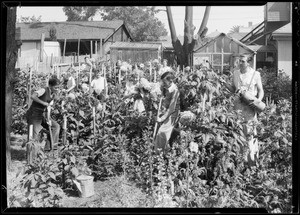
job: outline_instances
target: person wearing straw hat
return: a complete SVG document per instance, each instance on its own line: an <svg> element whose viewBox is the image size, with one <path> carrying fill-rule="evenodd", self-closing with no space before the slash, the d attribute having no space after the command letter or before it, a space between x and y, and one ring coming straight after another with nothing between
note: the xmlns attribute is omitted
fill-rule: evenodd
<svg viewBox="0 0 300 215"><path fill-rule="evenodd" d="M234 102L234 110L240 110L242 115L244 119L243 129L246 137L249 148L249 152L245 158L246 161L253 163L258 157L258 140L254 137L257 133L255 124L257 121L257 112L255 108L254 104L262 101L264 94L260 73L251 68L250 63L252 61L252 57L244 54L239 57L239 64L237 68L233 72L233 77L231 85L227 85L227 88L232 92L237 93ZM254 99L250 104L246 104L243 100L241 96L242 93L245 94L245 92Z"/></svg>
<svg viewBox="0 0 300 215"><path fill-rule="evenodd" d="M173 130L177 122L179 116L180 108L180 104L179 91L177 85L173 82L174 76L173 71L166 71L161 74L160 81L162 92L163 97L162 104L160 108L158 117L157 118L157 122L161 124L156 135L154 139L154 148L157 154L161 149L164 153L169 147L169 141Z"/></svg>
<svg viewBox="0 0 300 215"><path fill-rule="evenodd" d="M50 117L49 109L53 104L53 100L58 97L57 93L59 89L60 81L56 78L50 78L48 82L48 86L44 88L38 90L33 93L31 97L32 103L30 107L26 113L26 118L28 125L32 125L33 129L32 138L37 141L38 135L43 127L48 128L52 130L53 138L52 146L58 143L59 138L60 126L57 122ZM51 150L50 144L46 143L44 150L46 151ZM46 114L46 109L48 110ZM28 139L29 142L29 136Z"/></svg>

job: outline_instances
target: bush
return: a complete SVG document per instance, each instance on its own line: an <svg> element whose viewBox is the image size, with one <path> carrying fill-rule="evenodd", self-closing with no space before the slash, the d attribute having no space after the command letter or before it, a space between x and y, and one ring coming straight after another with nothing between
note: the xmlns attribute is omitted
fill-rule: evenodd
<svg viewBox="0 0 300 215"><path fill-rule="evenodd" d="M275 102L268 101L265 111L259 114L257 127L260 149L258 162L251 166L244 162L244 158L247 148L243 131L243 122L239 113L233 110L233 97L221 83L229 83L229 78L225 75L221 77L210 70L202 69L191 73L188 77L177 76L176 81L182 94L183 110L193 117L188 118L189 123L183 123L179 126L180 135L174 142L172 147L165 156L153 154L153 130L155 122L156 109L149 109L143 116L130 110L130 106L124 106L122 86L109 84L110 96L106 101L106 108L104 112L97 110L95 116L96 126L94 135L92 107L97 105L97 101L83 93L78 92L75 101L71 101L62 96L56 104L56 112L53 117L62 125L61 102L65 101L65 107L68 120L67 141L74 148L68 149L78 160L82 154L81 150L85 147L89 151L86 156L88 165L96 180L104 180L113 177L122 176L141 187L146 192L153 197L153 206L192 207L265 207L270 212L291 212L291 177L292 172L291 147L292 130L291 118L290 81L285 75L274 77L269 74L262 74L266 96L271 92L276 94L271 97ZM171 180L174 184L174 193L170 197L169 190L173 187ZM73 161L72 167L76 167Z"/></svg>
<svg viewBox="0 0 300 215"><path fill-rule="evenodd" d="M276 71L272 70L267 70L262 72L261 77L262 75L262 82L265 94L265 100L267 98L275 101L277 104L279 100L286 99L291 101L292 97L292 82L290 77L283 72L277 74L276 76Z"/></svg>

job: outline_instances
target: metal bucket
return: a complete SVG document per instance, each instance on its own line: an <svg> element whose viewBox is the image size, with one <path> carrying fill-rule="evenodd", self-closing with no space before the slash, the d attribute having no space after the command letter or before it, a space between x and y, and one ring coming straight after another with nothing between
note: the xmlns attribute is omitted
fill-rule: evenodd
<svg viewBox="0 0 300 215"><path fill-rule="evenodd" d="M76 178L79 183L80 183L81 187L80 197L84 197L82 198L93 196L95 194L94 191L94 183L93 181L94 177L92 176L85 175L81 175Z"/></svg>

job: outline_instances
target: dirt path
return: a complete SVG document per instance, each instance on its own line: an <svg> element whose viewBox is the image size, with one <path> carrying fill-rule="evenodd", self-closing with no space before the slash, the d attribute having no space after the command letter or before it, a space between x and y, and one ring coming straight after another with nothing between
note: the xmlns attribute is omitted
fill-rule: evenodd
<svg viewBox="0 0 300 215"><path fill-rule="evenodd" d="M63 199L62 200L62 207L70 207L74 208L79 207L150 207L150 204L146 194L132 183L125 179L123 176L111 178L105 181L94 181L94 189L95 193L92 197L83 198L79 197L78 192L71 191L65 190ZM27 164L26 157L26 148L21 146L26 139L26 136L16 136L14 135L11 139L11 147L12 167L12 171L7 171L7 178L8 198L10 195L10 191L15 184L19 183L20 177L16 179L16 174Z"/></svg>

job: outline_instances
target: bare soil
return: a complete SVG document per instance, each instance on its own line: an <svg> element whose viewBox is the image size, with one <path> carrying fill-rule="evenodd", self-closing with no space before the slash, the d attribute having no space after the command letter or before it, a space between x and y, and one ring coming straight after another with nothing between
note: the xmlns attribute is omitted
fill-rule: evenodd
<svg viewBox="0 0 300 215"><path fill-rule="evenodd" d="M103 207L107 208L112 207L151 207L148 199L145 193L133 183L128 181L123 176L111 178L105 181L94 181L94 189L95 193L93 196L84 198L80 197L78 192L71 190L64 190L64 196L62 200L62 207L70 208L91 207ZM16 177L17 172L21 170L27 163L26 156L26 148L21 146L26 140L26 135L21 136L19 135L13 135L11 139L11 147L12 169L11 171L7 171L7 182L8 198L10 194L9 190L11 190L16 183L19 183Z"/></svg>

